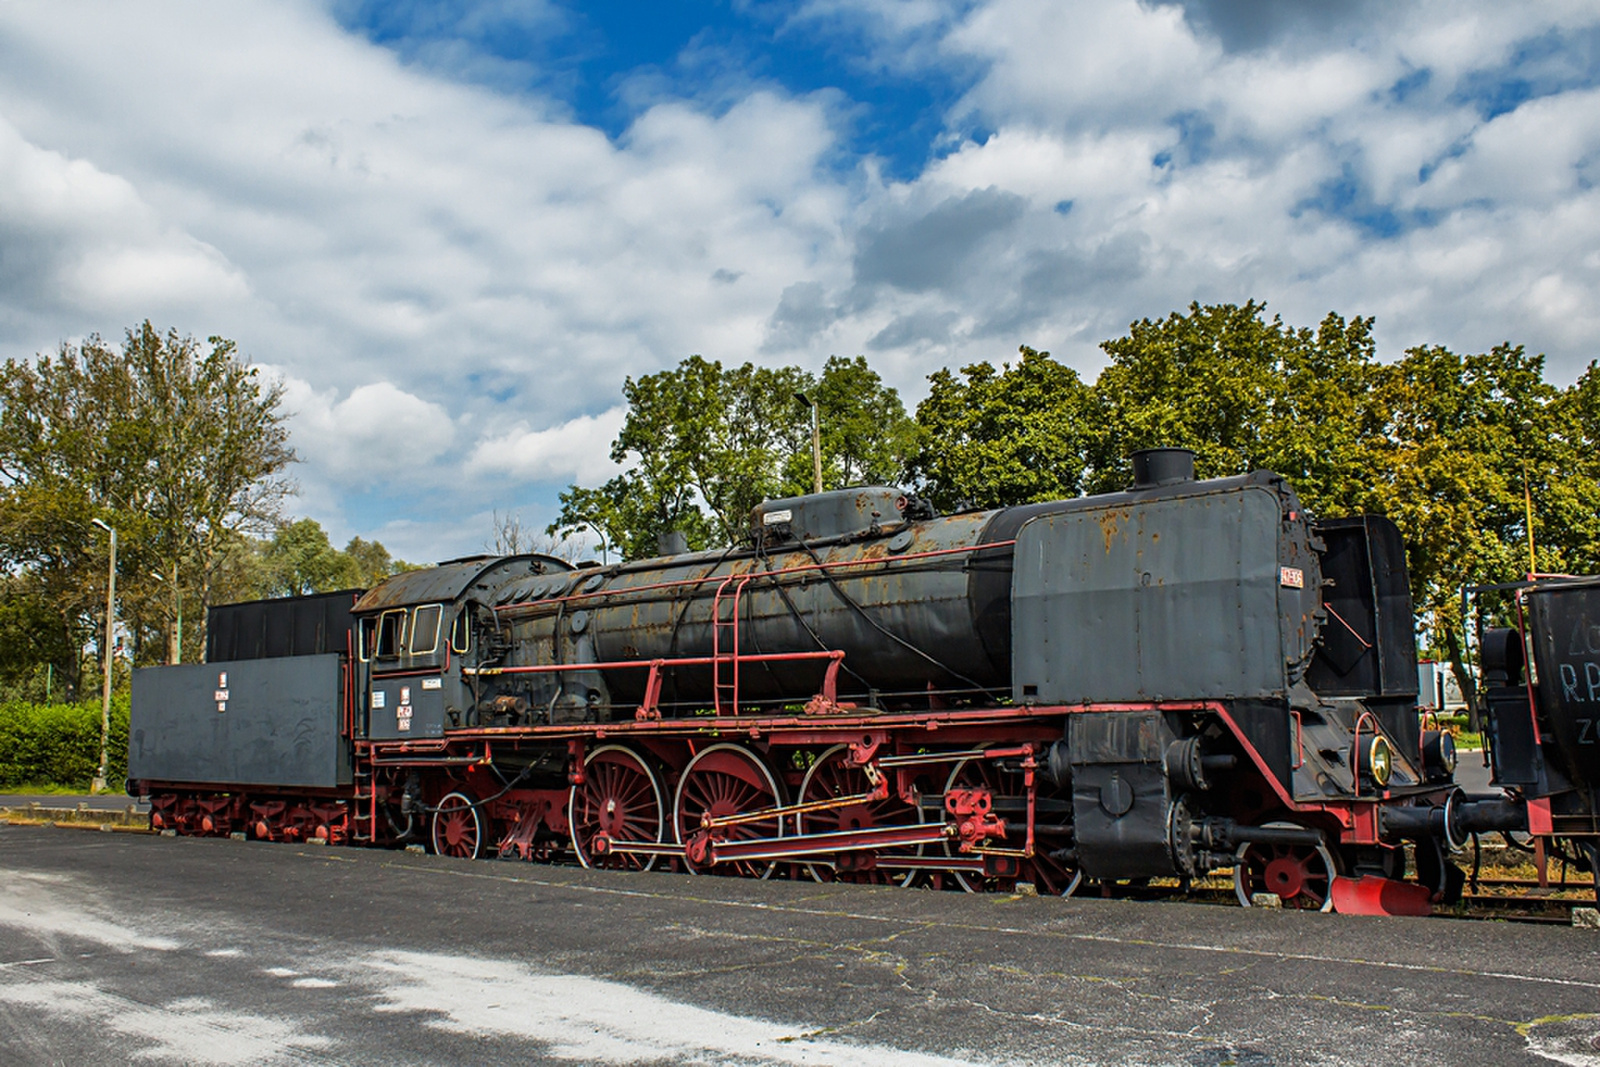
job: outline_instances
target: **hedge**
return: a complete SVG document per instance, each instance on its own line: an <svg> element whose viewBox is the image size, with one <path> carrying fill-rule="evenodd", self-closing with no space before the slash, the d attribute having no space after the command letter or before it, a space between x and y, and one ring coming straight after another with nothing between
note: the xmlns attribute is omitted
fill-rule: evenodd
<svg viewBox="0 0 1600 1067"><path fill-rule="evenodd" d="M13 789L23 786L49 785L87 790L98 771L102 704L94 703L37 705L18 702L0 704L0 789ZM119 792L126 774L129 712L128 697L113 697L108 745L108 787Z"/></svg>

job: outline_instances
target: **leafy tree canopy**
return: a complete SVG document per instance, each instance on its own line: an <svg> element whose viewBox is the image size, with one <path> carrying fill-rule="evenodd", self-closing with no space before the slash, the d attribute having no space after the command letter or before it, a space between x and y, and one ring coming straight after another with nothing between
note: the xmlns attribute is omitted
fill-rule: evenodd
<svg viewBox="0 0 1600 1067"><path fill-rule="evenodd" d="M238 355L233 342L214 336L205 343L145 324L128 331L119 350L93 335L80 345L63 344L54 355L7 362L0 370L0 558L50 610L49 633L34 642L63 657L56 665L69 693L78 679L78 653L103 612L107 542L90 521L98 518L119 530L119 598L137 642L171 610L165 603L187 594L201 623L221 561L239 536L271 527L292 484L282 474L293 458L281 409L281 385L264 381Z"/></svg>
<svg viewBox="0 0 1600 1067"><path fill-rule="evenodd" d="M810 491L813 479L809 410L796 397L801 393L819 406L825 487L896 478L915 431L895 391L886 387L863 359L830 358L820 378L797 368L723 367L722 363L691 355L676 368L625 382L628 414L610 455L625 471L598 488L571 486L561 494L561 512L547 532L565 537L591 526L627 559L656 555L659 534L680 531L692 548L722 547L735 543L744 535L750 510L764 499Z"/></svg>
<svg viewBox="0 0 1600 1067"><path fill-rule="evenodd" d="M908 474L922 487L936 507L947 510L968 506L993 507L1077 496L1083 491L1099 444L1102 422L1093 392L1073 370L1053 360L1048 353L1021 346L1019 362L997 369L987 362L963 367L959 376L943 368L930 376L930 395L917 407L918 446L908 465Z"/></svg>

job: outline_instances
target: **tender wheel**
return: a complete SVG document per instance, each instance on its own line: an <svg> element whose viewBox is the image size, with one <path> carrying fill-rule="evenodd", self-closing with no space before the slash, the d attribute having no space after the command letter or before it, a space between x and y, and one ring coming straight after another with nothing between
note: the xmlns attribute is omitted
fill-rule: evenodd
<svg viewBox="0 0 1600 1067"><path fill-rule="evenodd" d="M1339 873L1332 855L1325 845L1295 846L1244 843L1237 849L1234 878L1236 896L1242 906L1250 907L1252 895L1268 891L1278 895L1284 907L1325 912L1332 911L1332 879ZM1300 828L1290 823L1266 823L1267 827Z"/></svg>
<svg viewBox="0 0 1600 1067"><path fill-rule="evenodd" d="M797 833L804 834L857 830L896 825L912 825L918 822L919 812L892 795L878 802L852 804L843 808L811 812L796 816ZM849 747L841 743L823 752L807 771L800 788L799 803L864 794L872 789L864 769L847 765ZM836 880L864 883L910 885L916 878L917 870L895 870L892 865L861 871L839 871L835 865L812 863L805 865L811 877L820 883ZM879 861L897 855L916 855L916 848L880 850ZM844 855L865 856L864 852Z"/></svg>
<svg viewBox="0 0 1600 1067"><path fill-rule="evenodd" d="M574 849L581 866L614 869L649 870L654 866L657 856L603 850L604 842L662 842L666 826L661 786L650 766L634 752L622 746L610 745L594 749L585 760L584 784L572 786L567 811ZM603 848L594 848L598 837Z"/></svg>
<svg viewBox="0 0 1600 1067"><path fill-rule="evenodd" d="M676 842L685 843L701 826L702 816L722 817L776 807L780 802L778 784L763 760L745 748L723 742L705 748L690 761L679 780L674 805L674 831ZM743 840L783 836L782 820L775 817L728 827L719 834L722 840ZM741 861L719 864L710 871L700 870L686 858L686 866L694 873L734 874L765 879L776 869L776 861Z"/></svg>
<svg viewBox="0 0 1600 1067"><path fill-rule="evenodd" d="M435 854L457 858L476 859L480 856L485 835L484 817L472 798L459 790L448 794L440 800L433 814L431 840Z"/></svg>
<svg viewBox="0 0 1600 1067"><path fill-rule="evenodd" d="M1080 871L1051 858L1051 853L1069 846L1072 840L1070 798L1052 796L1047 784L1038 779L1036 770L1035 854L1024 866L1023 881L1031 868L1032 879L1038 892L1060 896L1071 896L1079 887L1083 878ZM945 784L945 789L987 787L994 798L993 811L1007 823L1005 847L1019 849L1026 844L1027 795L1024 771L1003 768L997 761L979 758L961 760L953 767ZM983 892L999 888L998 880L965 871L950 871L957 887L968 892ZM959 856L958 845L948 842L944 846L947 855ZM942 794L940 814L928 812L929 817L942 817Z"/></svg>

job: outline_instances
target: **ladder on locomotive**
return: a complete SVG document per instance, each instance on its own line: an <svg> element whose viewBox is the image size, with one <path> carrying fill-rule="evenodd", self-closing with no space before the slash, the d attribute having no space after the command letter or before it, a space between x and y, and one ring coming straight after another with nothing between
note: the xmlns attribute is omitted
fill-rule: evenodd
<svg viewBox="0 0 1600 1067"><path fill-rule="evenodd" d="M715 714L722 715L725 704L731 714L738 715L739 681L739 620L741 596L752 576L748 574L729 574L720 583L714 596L712 608L713 640L713 702ZM728 604L728 610L724 612L724 604Z"/></svg>

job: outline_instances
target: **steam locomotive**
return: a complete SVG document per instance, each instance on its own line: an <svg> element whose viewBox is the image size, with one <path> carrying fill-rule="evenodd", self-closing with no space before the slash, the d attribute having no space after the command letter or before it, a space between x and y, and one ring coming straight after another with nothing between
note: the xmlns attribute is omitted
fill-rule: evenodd
<svg viewBox="0 0 1600 1067"><path fill-rule="evenodd" d="M573 859L588 866L925 885L972 890L1027 884L1057 894L1230 869L1242 904L1270 892L1292 907L1421 914L1462 888L1450 852L1469 832L1526 825L1522 800L1466 796L1454 783L1451 735L1419 722L1412 613L1401 536L1382 516L1313 519L1285 480L1270 472L1196 481L1191 452L1159 448L1134 455L1134 483L1118 493L940 517L914 495L889 487L855 488L766 502L752 512L749 539L734 548L609 565L574 565L547 555L475 556L393 576L370 590L214 608L205 663L144 669L134 674L129 793L150 797L152 826L173 832L427 848L461 858Z"/></svg>

